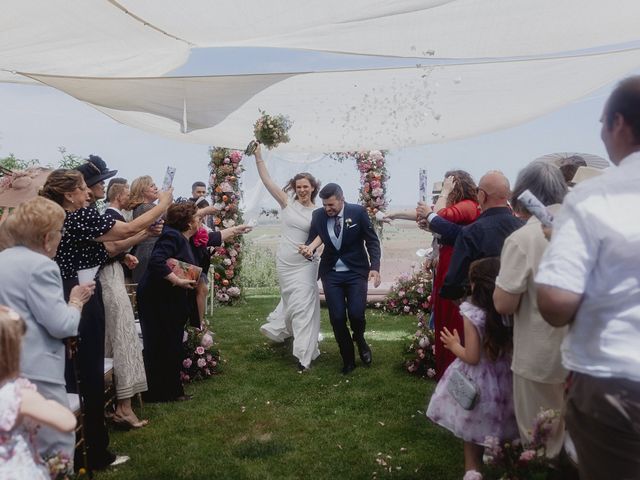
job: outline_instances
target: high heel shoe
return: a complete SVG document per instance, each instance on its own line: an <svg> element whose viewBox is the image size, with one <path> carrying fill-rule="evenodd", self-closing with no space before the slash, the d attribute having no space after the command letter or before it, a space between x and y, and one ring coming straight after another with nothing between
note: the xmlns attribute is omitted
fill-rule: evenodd
<svg viewBox="0 0 640 480"><path fill-rule="evenodd" d="M113 423L118 427L128 430L141 428L145 426L149 423L148 420L139 420L135 421L128 417L120 416L116 414L112 417Z"/></svg>

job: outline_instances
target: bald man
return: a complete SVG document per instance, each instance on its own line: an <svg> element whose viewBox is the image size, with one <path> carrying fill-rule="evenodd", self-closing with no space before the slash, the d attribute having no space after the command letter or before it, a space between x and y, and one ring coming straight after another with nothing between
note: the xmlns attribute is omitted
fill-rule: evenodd
<svg viewBox="0 0 640 480"><path fill-rule="evenodd" d="M489 257L499 257L505 238L524 224L521 220L514 216L508 204L508 200L510 196L510 187L508 179L499 171L490 171L481 178L478 187L478 200L482 213L475 222L461 229L456 239L452 259L440 293L441 298L456 299L464 297L468 292L468 272L470 264L476 260Z"/></svg>

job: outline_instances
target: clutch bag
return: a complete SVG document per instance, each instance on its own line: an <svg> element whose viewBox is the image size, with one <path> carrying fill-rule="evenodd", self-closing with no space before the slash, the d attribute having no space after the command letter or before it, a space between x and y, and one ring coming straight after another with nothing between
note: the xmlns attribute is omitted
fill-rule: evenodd
<svg viewBox="0 0 640 480"><path fill-rule="evenodd" d="M472 410L477 400L479 394L477 386L475 384L456 368L454 368L448 378L446 387L451 396L458 402L460 406L466 410Z"/></svg>

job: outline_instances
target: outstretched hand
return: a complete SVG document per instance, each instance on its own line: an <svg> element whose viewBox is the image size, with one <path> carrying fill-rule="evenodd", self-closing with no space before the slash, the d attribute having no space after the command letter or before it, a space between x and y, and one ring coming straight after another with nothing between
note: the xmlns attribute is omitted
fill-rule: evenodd
<svg viewBox="0 0 640 480"><path fill-rule="evenodd" d="M452 334L445 326L441 333L440 338L445 348L451 351L455 346L461 344L459 335L456 328L454 329Z"/></svg>
<svg viewBox="0 0 640 480"><path fill-rule="evenodd" d="M374 288L378 288L381 283L381 277L379 272L372 270L369 273L368 279L369 281L373 281L373 284Z"/></svg>

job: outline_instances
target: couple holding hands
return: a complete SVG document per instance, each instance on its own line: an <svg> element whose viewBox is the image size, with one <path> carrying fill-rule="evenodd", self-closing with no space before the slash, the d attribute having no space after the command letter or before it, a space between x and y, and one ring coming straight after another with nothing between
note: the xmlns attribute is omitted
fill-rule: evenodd
<svg viewBox="0 0 640 480"><path fill-rule="evenodd" d="M260 330L267 337L279 343L293 335L293 354L298 360L298 372L305 372L313 360L319 356L318 339L320 332L320 304L317 278L321 279L329 313L330 320L343 362L342 374L348 374L356 368L354 341L362 363L368 366L372 360L371 350L365 339L365 316L368 282L372 281L375 288L380 285L380 243L366 211L362 206L346 203L341 186L331 182L319 190L320 183L309 173L298 173L282 189L271 179L258 147L255 153L257 169L261 179L267 189L280 205L282 226L281 237L276 257L277 271L282 299ZM314 201L319 194L324 208L316 209ZM319 258L314 253L321 244L325 246Z"/></svg>

